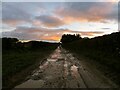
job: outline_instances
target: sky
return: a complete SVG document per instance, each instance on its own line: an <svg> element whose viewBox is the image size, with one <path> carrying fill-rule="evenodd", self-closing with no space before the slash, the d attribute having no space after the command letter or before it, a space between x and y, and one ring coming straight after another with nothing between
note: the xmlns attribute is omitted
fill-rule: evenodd
<svg viewBox="0 0 120 90"><path fill-rule="evenodd" d="M87 37L92 38L98 36L104 35L105 34L109 34L114 32L118 32L118 2L115 0L107 0L108 2L60 2L13 2L9 2L9 0L5 0L2 4L2 24L1 28L0 33L2 33L2 37L12 37L17 38L21 40L27 41L28 40L37 40L54 41L58 41L60 40L62 35L65 34L80 34L82 38L83 37Z"/></svg>

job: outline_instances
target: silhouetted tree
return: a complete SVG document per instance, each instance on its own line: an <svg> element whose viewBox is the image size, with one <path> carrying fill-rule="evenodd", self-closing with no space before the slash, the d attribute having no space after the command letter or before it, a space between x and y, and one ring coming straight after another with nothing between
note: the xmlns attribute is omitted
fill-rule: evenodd
<svg viewBox="0 0 120 90"><path fill-rule="evenodd" d="M78 40L80 40L81 39L80 34L75 34L73 35L69 34L66 34L62 35L62 37L60 41L63 43L67 43L72 42Z"/></svg>
<svg viewBox="0 0 120 90"><path fill-rule="evenodd" d="M4 37L3 39L2 37L2 47L5 51L6 48L6 50L14 48L16 48L16 44L19 40L16 38L8 38Z"/></svg>
<svg viewBox="0 0 120 90"><path fill-rule="evenodd" d="M104 64L109 67L113 69L114 70L115 70L119 71L120 69L120 32L115 32L117 33L114 33L107 35L100 36L89 39L90 38L83 38L77 41L69 43L64 43L62 46L67 49L71 50L71 51L83 54L86 56L87 56L95 60L96 60L101 63ZM63 35L63 43L64 42L67 42L65 41L64 40L64 38L67 39L65 35Z"/></svg>

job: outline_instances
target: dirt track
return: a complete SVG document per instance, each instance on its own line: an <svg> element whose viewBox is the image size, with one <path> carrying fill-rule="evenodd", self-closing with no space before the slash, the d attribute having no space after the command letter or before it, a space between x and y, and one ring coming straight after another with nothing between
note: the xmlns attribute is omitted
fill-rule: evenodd
<svg viewBox="0 0 120 90"><path fill-rule="evenodd" d="M87 67L87 65L79 60L70 53L62 48L58 47L49 57L46 61L35 70L31 76L29 76L29 79L23 83L15 87L16 88L113 88L117 87L117 86L105 77L98 71L94 68L90 67Z"/></svg>

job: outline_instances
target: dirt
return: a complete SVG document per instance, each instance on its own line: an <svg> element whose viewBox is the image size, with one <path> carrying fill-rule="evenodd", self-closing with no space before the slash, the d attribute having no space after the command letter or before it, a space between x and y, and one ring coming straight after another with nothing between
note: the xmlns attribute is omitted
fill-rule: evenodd
<svg viewBox="0 0 120 90"><path fill-rule="evenodd" d="M60 47L58 47L47 59L44 63L40 64L40 66L35 70L33 72L29 77L27 77L28 80L24 82L23 83L16 86L15 88L117 88L117 85L115 84L103 75L96 69L90 65L86 64L82 59L79 60L75 57L71 53Z"/></svg>

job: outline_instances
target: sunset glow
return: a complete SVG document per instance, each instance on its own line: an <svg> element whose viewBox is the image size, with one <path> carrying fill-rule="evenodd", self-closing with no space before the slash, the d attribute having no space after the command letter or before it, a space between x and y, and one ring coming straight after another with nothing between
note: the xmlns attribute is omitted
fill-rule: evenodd
<svg viewBox="0 0 120 90"><path fill-rule="evenodd" d="M87 37L91 38L96 36L100 36L105 34L109 34L114 32L118 32L118 5L117 0L110 0L112 1L110 2L3 2L2 5L2 23L3 21L2 28L2 33L1 31L3 37L13 37L18 38L21 40L38 40L55 41L59 41L62 35L65 34L80 34L82 38L83 37Z"/></svg>

